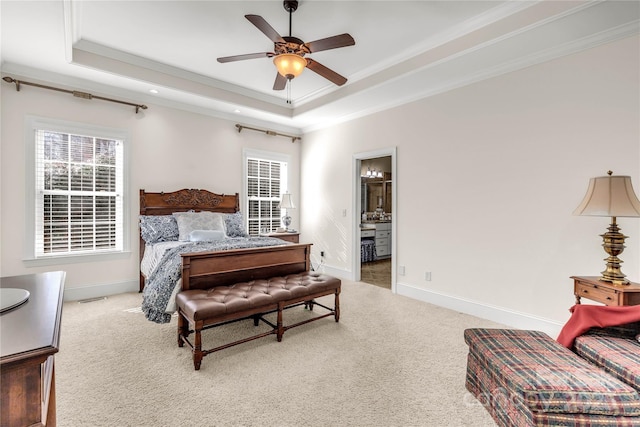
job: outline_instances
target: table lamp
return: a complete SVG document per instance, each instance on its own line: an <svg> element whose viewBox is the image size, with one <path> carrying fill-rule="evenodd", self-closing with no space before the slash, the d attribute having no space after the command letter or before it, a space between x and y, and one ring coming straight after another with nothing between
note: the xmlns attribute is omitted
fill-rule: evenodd
<svg viewBox="0 0 640 427"><path fill-rule="evenodd" d="M591 178L587 192L583 200L573 213L574 215L597 216L604 216L611 217L611 222L607 232L601 235L603 239L603 248L609 256L605 259L607 268L601 272L602 276L600 280L620 285L625 285L629 283L620 269L621 260L617 257L625 248L624 243L626 236L621 233L616 221L616 217L640 217L640 202L634 192L630 176L612 176L613 171L608 171L606 176Z"/></svg>
<svg viewBox="0 0 640 427"><path fill-rule="evenodd" d="M291 194L285 193L281 195L281 200L279 206L280 209L285 209L285 215L281 219L283 226L284 224L285 231L288 231L288 228L291 223L291 218L288 214L287 209L294 209L295 207L291 198Z"/></svg>

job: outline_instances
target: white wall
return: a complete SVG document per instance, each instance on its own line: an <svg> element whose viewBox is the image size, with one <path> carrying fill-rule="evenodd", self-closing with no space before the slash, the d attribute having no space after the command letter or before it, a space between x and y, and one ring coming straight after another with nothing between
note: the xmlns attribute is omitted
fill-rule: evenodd
<svg viewBox="0 0 640 427"><path fill-rule="evenodd" d="M0 276L7 276L57 270L67 271L65 297L83 297L105 292L110 293L138 289L138 235L139 189L150 191L172 191L184 188L201 188L220 193L243 193L242 166L242 151L245 147L288 154L291 158L290 179L290 191L299 201L299 143L292 144L289 139L269 136L248 130L238 133L234 122L150 104L149 109L136 116L132 107L96 100L79 99L66 94L25 86L17 93L14 86L2 83L1 88L2 125L1 136L1 190L0 233L1 239ZM131 226L131 254L119 260L29 267L22 260L25 230L25 173L24 124L26 114L128 130L131 136L130 185L128 189ZM292 210L293 227L298 227L298 210Z"/></svg>
<svg viewBox="0 0 640 427"><path fill-rule="evenodd" d="M357 212L352 212L353 154L397 146L397 211L393 213L397 228L397 266L405 266L406 276L397 276L398 292L516 325L523 318L559 326L569 317L568 309L574 302L571 275L598 275L604 268L604 253L599 235L607 230L609 218L571 216L587 189L589 177L603 175L609 170L632 177L636 192L640 195L640 101L639 38L633 37L498 77L387 111L305 135L302 151L302 220L303 239L315 242L314 251L325 250L327 268L352 277L353 233ZM640 282L640 218L619 218L619 225L629 238L623 255L623 270L631 280ZM432 281L424 281L425 271L432 272ZM349 209L349 215L342 217L342 209Z"/></svg>
<svg viewBox="0 0 640 427"><path fill-rule="evenodd" d="M135 115L132 108L96 100L90 101L31 87L16 92L12 85L1 84L0 276L5 276L61 269L67 271L67 295L81 296L93 287L118 291L136 288L138 275L137 234L138 190L167 191L183 188L204 188L223 193L242 192L242 148L247 147L291 154L291 190L300 208L293 211L293 227L302 230L301 240L314 243L313 252L326 251L326 267L348 277L352 274L354 224L358 213L353 211L353 155L397 146L397 211L393 213L397 228L397 264L405 267L406 275L396 277L400 293L520 326L519 320L531 319L558 325L565 321L573 301L571 275L597 275L604 267L600 234L605 231L609 219L571 216L587 188L588 179L610 170L632 177L636 192L640 192L639 37L632 37L390 110L305 135L302 144L247 131L238 134L233 122L150 104L143 114ZM24 115L33 115L126 129L132 134L130 200L131 254L122 260L28 267L22 261L24 238ZM618 221L628 239L622 268L632 281L640 281L640 220L623 218ZM424 271L432 271L432 282L424 281Z"/></svg>

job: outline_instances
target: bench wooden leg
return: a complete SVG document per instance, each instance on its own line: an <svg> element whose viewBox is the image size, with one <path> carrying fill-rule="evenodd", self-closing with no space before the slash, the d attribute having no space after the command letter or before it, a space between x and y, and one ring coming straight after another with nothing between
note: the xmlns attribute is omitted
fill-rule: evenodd
<svg viewBox="0 0 640 427"><path fill-rule="evenodd" d="M283 317L284 303L280 302L279 304L278 302L277 317L277 340L279 343L282 339L282 337L284 332L283 321Z"/></svg>
<svg viewBox="0 0 640 427"><path fill-rule="evenodd" d="M334 304L335 310L335 322L339 322L340 315L340 311L339 296L340 291L338 288L335 292L335 306Z"/></svg>
<svg viewBox="0 0 640 427"><path fill-rule="evenodd" d="M188 322L181 312L182 311L178 310L178 326L177 330L178 334L178 347L184 347L183 337L186 338L189 334L189 326Z"/></svg>
<svg viewBox="0 0 640 427"><path fill-rule="evenodd" d="M203 326L203 322L198 320L195 324L195 336L193 350L193 358L194 366L195 370L199 370L201 365L202 360L204 356L202 349L202 344L201 333Z"/></svg>
<svg viewBox="0 0 640 427"><path fill-rule="evenodd" d="M261 315L257 314L259 315L256 315L252 316L254 324L255 327L259 326L259 323Z"/></svg>

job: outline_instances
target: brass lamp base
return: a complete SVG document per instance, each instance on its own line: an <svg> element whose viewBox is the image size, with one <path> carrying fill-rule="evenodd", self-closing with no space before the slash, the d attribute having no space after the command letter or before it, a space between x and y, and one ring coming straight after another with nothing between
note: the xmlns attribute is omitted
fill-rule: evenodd
<svg viewBox="0 0 640 427"><path fill-rule="evenodd" d="M608 232L601 235L603 239L603 245L604 251L610 255L605 259L606 263L606 269L601 272L602 276L599 280L610 282L619 285L628 285L629 281L626 277L626 275L621 272L620 265L623 261L619 259L617 255L621 254L625 248L624 243L626 236L621 233L616 222L616 217L612 217L612 222L608 228Z"/></svg>

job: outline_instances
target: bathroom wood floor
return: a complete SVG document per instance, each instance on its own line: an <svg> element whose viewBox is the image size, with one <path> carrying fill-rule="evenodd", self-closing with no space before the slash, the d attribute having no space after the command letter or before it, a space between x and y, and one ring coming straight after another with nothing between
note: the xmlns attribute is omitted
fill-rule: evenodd
<svg viewBox="0 0 640 427"><path fill-rule="evenodd" d="M361 264L361 282L372 284L384 288L391 289L391 258L388 259L380 260Z"/></svg>

